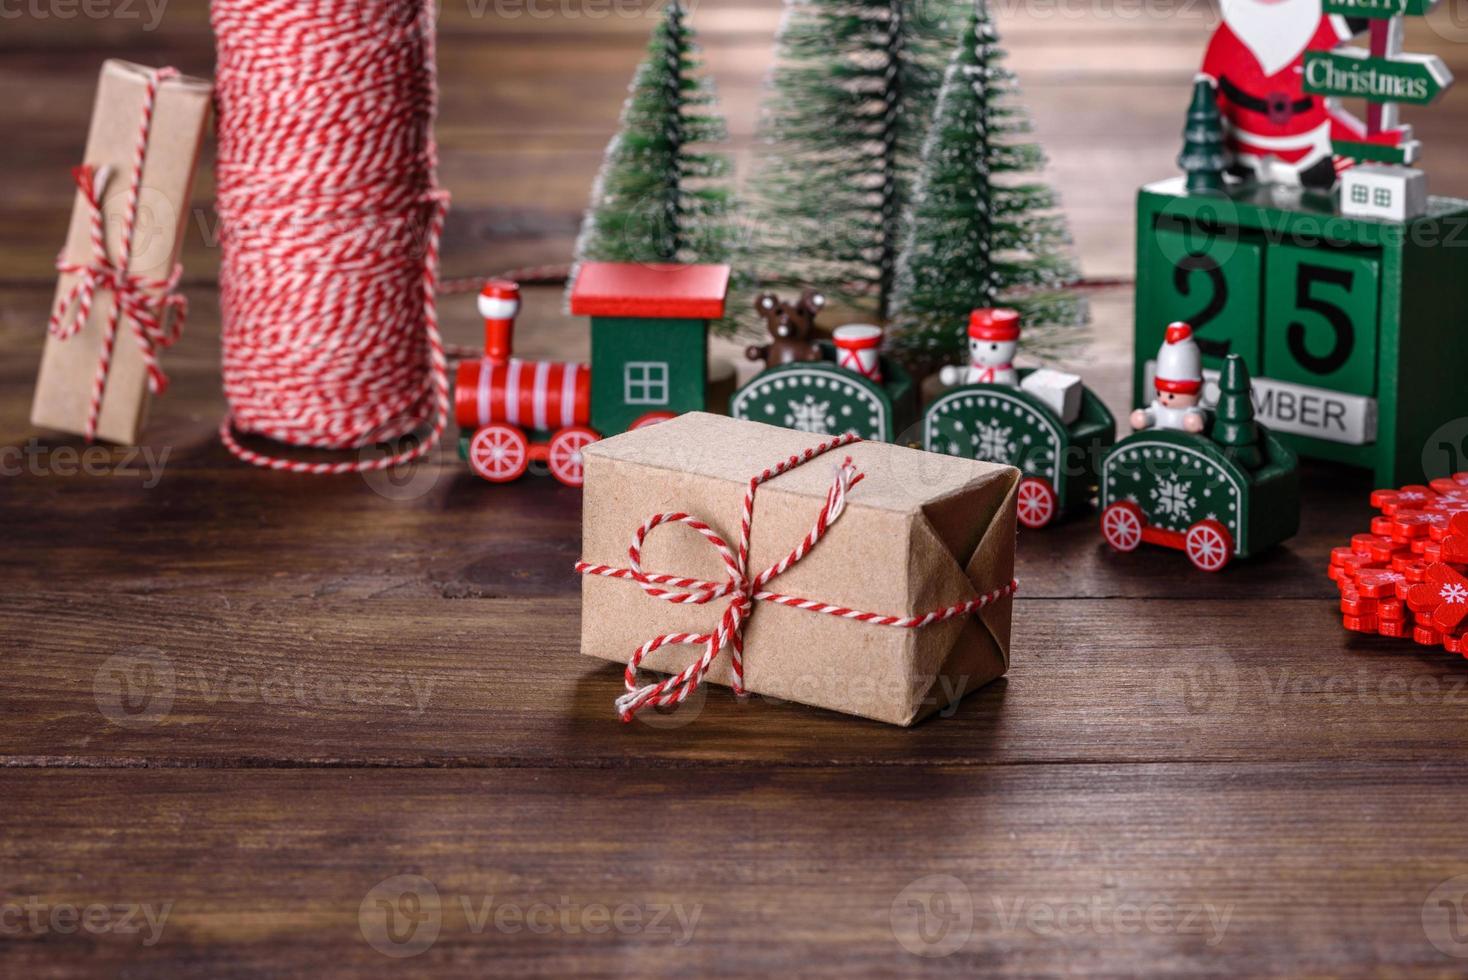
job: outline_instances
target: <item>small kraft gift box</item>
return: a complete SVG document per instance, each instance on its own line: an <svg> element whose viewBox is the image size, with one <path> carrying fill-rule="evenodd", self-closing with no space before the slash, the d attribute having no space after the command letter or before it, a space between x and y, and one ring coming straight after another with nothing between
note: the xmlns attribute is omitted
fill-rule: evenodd
<svg viewBox="0 0 1468 980"><path fill-rule="evenodd" d="M820 435L694 412L586 446L583 545L582 651L588 656L625 663L627 692L615 705L623 721L648 708L675 709L705 680L732 688L908 726L1007 672L1014 584L1018 469L843 436Z"/></svg>
<svg viewBox="0 0 1468 980"><path fill-rule="evenodd" d="M83 162L73 171L78 188L67 238L58 261L59 278L30 417L35 426L121 444L136 444L145 422L148 396L163 392L167 381L158 361L161 350L171 345L181 332L187 304L177 290L181 273L178 260L198 157L211 107L212 84L208 81L117 60L107 60L102 67Z"/></svg>

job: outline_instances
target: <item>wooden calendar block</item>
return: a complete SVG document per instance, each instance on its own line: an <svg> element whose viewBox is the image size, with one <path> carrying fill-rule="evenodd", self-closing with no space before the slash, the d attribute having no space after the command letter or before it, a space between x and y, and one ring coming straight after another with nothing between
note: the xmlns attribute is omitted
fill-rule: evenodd
<svg viewBox="0 0 1468 980"><path fill-rule="evenodd" d="M1138 350L1156 350L1169 323L1182 320L1192 326L1207 367L1220 367L1228 354L1240 354L1251 366L1260 363L1259 307L1263 251L1259 245L1227 235L1210 234L1206 227L1182 228L1169 224L1153 230L1153 244L1162 266L1151 280L1146 305L1145 325L1137 339Z"/></svg>
<svg viewBox="0 0 1468 980"><path fill-rule="evenodd" d="M1434 196L1421 216L1400 222L1342 215L1332 200L1274 186L1233 186L1216 194L1190 195L1180 177L1145 186L1138 198L1135 405L1151 400L1147 364L1170 320L1202 318L1201 336L1241 355L1252 377L1256 417L1299 455L1370 468L1379 486L1419 482L1463 469L1468 455L1468 402L1462 397L1468 373L1468 347L1459 336L1468 302L1468 201ZM1220 348L1212 347L1206 366L1217 367Z"/></svg>
<svg viewBox="0 0 1468 980"><path fill-rule="evenodd" d="M1262 376L1361 396L1376 394L1380 262L1375 258L1327 249L1281 244L1269 247L1266 273Z"/></svg>

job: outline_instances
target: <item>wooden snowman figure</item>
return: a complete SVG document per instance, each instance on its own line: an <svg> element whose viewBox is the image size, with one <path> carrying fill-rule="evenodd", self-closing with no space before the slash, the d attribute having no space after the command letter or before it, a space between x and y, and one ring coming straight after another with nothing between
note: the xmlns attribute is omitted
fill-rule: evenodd
<svg viewBox="0 0 1468 980"><path fill-rule="evenodd" d="M1019 313L1015 310L1003 308L983 308L972 311L968 327L970 363L967 367L946 366L940 371L940 380L945 385L987 383L1014 386L1019 385L1019 376L1013 365L1021 330Z"/></svg>
<svg viewBox="0 0 1468 980"><path fill-rule="evenodd" d="M1134 411L1131 416L1132 427L1139 430L1151 427L1201 433L1205 427L1206 415L1200 406L1203 384L1200 350L1189 324L1177 321L1167 328L1163 344L1158 352L1155 382L1156 398L1147 408Z"/></svg>

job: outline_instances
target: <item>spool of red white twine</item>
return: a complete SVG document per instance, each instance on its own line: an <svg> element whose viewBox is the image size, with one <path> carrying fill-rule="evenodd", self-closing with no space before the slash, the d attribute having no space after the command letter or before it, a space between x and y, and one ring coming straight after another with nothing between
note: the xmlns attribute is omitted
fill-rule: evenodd
<svg viewBox="0 0 1468 980"><path fill-rule="evenodd" d="M438 247L448 196L436 186L437 155L432 129L437 104L433 0L212 0L211 17L217 40L218 160L216 170L222 263L220 276L224 390L231 409L220 435L233 454L254 465L302 473L327 474L386 468L426 455L440 439L449 412L447 363L437 323ZM293 446L345 451L396 439L427 427L419 444L404 451L369 460L320 463L279 458L241 446L234 432L260 434Z"/></svg>

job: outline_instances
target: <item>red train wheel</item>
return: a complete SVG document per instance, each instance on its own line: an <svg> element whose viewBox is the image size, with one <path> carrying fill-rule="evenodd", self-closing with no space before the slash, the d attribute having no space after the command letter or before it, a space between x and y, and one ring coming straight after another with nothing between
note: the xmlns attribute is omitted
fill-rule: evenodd
<svg viewBox="0 0 1468 980"><path fill-rule="evenodd" d="M572 426L555 432L549 444L548 463L552 475L564 485L580 488L583 484L583 466L581 449L600 438L596 431L583 426Z"/></svg>
<svg viewBox="0 0 1468 980"><path fill-rule="evenodd" d="M501 483L515 480L525 473L529 462L528 440L522 430L507 424L493 423L475 432L469 443L468 460L472 470L481 477L491 482Z"/></svg>
<svg viewBox="0 0 1468 980"><path fill-rule="evenodd" d="M629 431L639 429L651 425L670 420L676 417L674 413L663 411L653 411L644 414L636 419L629 427Z"/></svg>
<svg viewBox="0 0 1468 980"><path fill-rule="evenodd" d="M1141 545L1144 522L1140 508L1129 502L1124 501L1111 504L1103 512L1101 520L1103 537L1111 547L1120 552L1133 552Z"/></svg>
<svg viewBox="0 0 1468 980"><path fill-rule="evenodd" d="M1057 509L1057 497L1049 482L1041 478L1027 477L1020 481L1017 492L1017 515L1021 524L1028 528L1034 529L1043 528L1054 519Z"/></svg>
<svg viewBox="0 0 1468 980"><path fill-rule="evenodd" d="M1185 534L1185 549L1190 560L1199 569L1206 572L1217 572L1228 564L1234 554L1234 543L1227 529L1219 521L1208 519L1191 526Z"/></svg>

